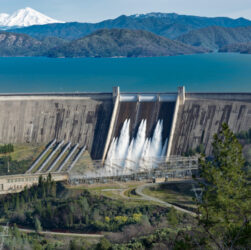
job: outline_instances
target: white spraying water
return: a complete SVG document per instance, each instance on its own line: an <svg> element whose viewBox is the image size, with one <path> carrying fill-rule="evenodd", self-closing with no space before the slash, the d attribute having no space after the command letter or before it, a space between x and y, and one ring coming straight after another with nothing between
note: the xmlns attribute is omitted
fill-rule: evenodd
<svg viewBox="0 0 251 250"><path fill-rule="evenodd" d="M123 125L122 129L121 130L120 136L117 143L115 150L115 153L113 153L113 156L115 160L114 164L115 163L119 166L124 166L124 163L126 158L129 145L130 141L130 120L126 120Z"/></svg>
<svg viewBox="0 0 251 250"><path fill-rule="evenodd" d="M144 144L141 157L139 162L138 169L140 170L144 170L148 169L150 166L149 162L149 158L151 143L151 139L149 139L147 138L144 143Z"/></svg>
<svg viewBox="0 0 251 250"><path fill-rule="evenodd" d="M168 138L166 138L162 151L161 156L162 158L166 157L168 142Z"/></svg>
<svg viewBox="0 0 251 250"><path fill-rule="evenodd" d="M134 166L135 164L133 160L134 153L133 151L135 143L133 138L128 149L127 156L125 162L124 169L124 173L127 174L134 169Z"/></svg>
<svg viewBox="0 0 251 250"><path fill-rule="evenodd" d="M107 156L106 165L105 164L106 172L107 172L111 174L112 174L113 170L112 165L113 167L113 161L115 156L115 152L117 145L117 138L113 138L113 139L110 146Z"/></svg>
<svg viewBox="0 0 251 250"><path fill-rule="evenodd" d="M135 141L133 138L128 149L128 152L126 157L125 172L126 173L127 173L131 170L135 170L135 167L138 166L142 153L144 145L146 138L146 120L142 120L138 129L137 135Z"/></svg>
<svg viewBox="0 0 251 250"><path fill-rule="evenodd" d="M142 120L138 129L136 139L132 138L130 143L130 120L125 120L121 130L119 138L113 138L112 142L110 146L105 164L105 172L109 172L111 174L109 175L121 173L128 174L135 170L142 171L148 170L157 167L157 163L159 162L160 158L165 156L167 149L168 139L166 139L164 144L162 147L162 141L163 121L159 120L154 130L153 137L151 138L146 138L146 132L147 122L146 120Z"/></svg>
<svg viewBox="0 0 251 250"><path fill-rule="evenodd" d="M153 137L151 143L149 155L149 157L155 158L160 157L162 149L162 135L163 125L163 121L158 121L158 122L154 131Z"/></svg>

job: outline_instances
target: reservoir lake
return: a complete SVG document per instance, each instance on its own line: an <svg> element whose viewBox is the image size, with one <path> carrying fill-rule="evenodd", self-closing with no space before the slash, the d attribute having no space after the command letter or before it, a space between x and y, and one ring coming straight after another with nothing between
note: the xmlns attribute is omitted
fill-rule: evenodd
<svg viewBox="0 0 251 250"><path fill-rule="evenodd" d="M224 54L217 53L213 54L209 54L178 56L151 58L61 58L57 59L49 58L29 58L23 57L15 58L0 58L0 93L35 92L111 92L113 86L120 86L121 91L136 92L136 91L149 92L171 92L176 91L178 86L186 85L186 90L190 92L251 92L251 55L233 54Z"/></svg>

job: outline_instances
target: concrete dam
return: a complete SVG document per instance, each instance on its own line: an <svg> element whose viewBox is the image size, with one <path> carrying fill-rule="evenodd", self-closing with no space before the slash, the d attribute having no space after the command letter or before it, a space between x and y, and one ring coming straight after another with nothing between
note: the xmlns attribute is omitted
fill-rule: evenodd
<svg viewBox="0 0 251 250"><path fill-rule="evenodd" d="M180 87L176 93L120 93L119 87L115 87L112 93L60 93L38 94L0 94L0 143L7 143L48 144L54 140L66 146L70 143L86 149L90 153L92 160L106 160L112 143L116 137L119 142L125 121L129 121L127 125L128 132L125 137L127 142L127 151L133 148L132 139L136 141L142 139L141 150L144 150L144 143L150 147L149 152L155 147L157 155L167 158L173 155L181 155L201 144L205 146L206 153L210 154L213 135L218 132L222 123L226 121L234 132L247 131L251 126L251 93L186 93L184 87ZM144 140L140 137L143 132Z"/></svg>
<svg viewBox="0 0 251 250"><path fill-rule="evenodd" d="M109 127L113 106L112 94L36 94L0 95L0 143L23 143L46 144L53 140L69 142L73 144L79 143L81 145L86 145L93 158L98 159L102 157L104 145L106 141L106 137Z"/></svg>

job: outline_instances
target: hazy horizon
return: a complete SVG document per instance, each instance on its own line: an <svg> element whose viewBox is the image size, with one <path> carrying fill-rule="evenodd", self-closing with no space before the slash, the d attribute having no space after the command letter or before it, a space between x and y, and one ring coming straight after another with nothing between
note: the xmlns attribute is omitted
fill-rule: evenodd
<svg viewBox="0 0 251 250"><path fill-rule="evenodd" d="M72 21L85 22L96 22L108 19L112 19L122 15L143 14L153 12L173 13L191 15L213 17L217 16L235 18L243 17L251 20L251 1L247 0L239 0L238 2L234 0L212 0L208 2L205 0L193 0L189 1L183 0L155 0L154 2L150 0L129 0L125 1L119 0L106 0L98 1L88 0L84 1L80 0L49 0L37 1L35 2L31 0L2 0L0 6L0 13L6 13L11 14L15 11L22 8L30 7L52 18L68 22Z"/></svg>

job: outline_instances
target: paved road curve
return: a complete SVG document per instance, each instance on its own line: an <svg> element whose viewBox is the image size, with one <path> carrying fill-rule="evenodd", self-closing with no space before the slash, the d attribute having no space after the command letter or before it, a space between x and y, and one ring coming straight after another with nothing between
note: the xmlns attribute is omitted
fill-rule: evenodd
<svg viewBox="0 0 251 250"><path fill-rule="evenodd" d="M58 232L48 231L41 231L40 234L45 235L53 235L62 236L77 237L94 238L101 238L105 236L102 234L89 234L73 233ZM36 231L32 229L17 228L19 229L19 231L26 233L36 233ZM1 226L4 228L7 226Z"/></svg>
<svg viewBox="0 0 251 250"><path fill-rule="evenodd" d="M151 201L153 201L161 204L168 207L173 207L179 211L190 214L190 215L195 216L196 216L196 213L193 212L182 208L169 203L161 200L157 198L144 194L143 191L144 188L154 186L159 184L157 183L150 183L148 184L142 185L137 187L135 191L136 193L137 194L146 200Z"/></svg>

